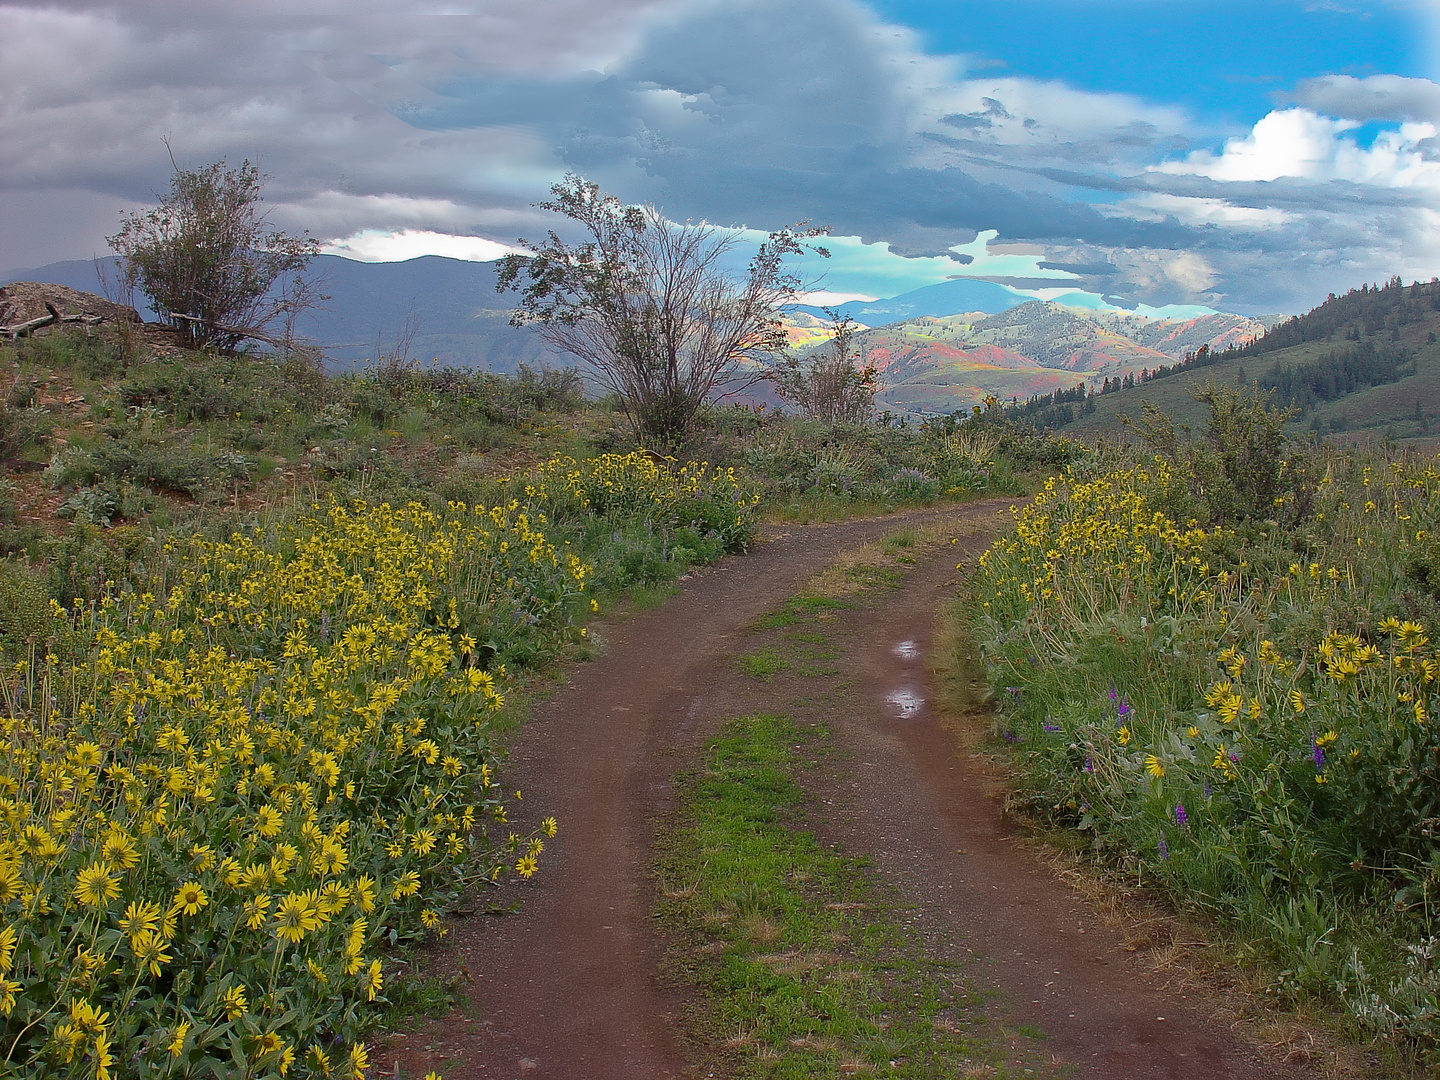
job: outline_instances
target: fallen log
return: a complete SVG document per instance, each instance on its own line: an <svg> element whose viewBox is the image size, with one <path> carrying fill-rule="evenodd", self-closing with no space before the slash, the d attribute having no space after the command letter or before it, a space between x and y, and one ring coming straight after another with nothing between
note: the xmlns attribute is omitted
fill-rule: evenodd
<svg viewBox="0 0 1440 1080"><path fill-rule="evenodd" d="M36 329L55 324L70 324L97 325L104 321L104 316L85 313L79 313L67 315L62 314L53 303L46 301L44 305L48 314L10 325L0 325L0 338L12 340L31 335Z"/></svg>
<svg viewBox="0 0 1440 1080"><path fill-rule="evenodd" d="M53 316L58 323L71 324L97 325L104 321L104 316L86 313L79 313L68 315L62 315L52 302L46 301L44 305L49 313Z"/></svg>
<svg viewBox="0 0 1440 1080"><path fill-rule="evenodd" d="M59 318L51 308L50 314L8 326L0 326L0 337L15 340L20 337L30 335L34 330L59 322Z"/></svg>
<svg viewBox="0 0 1440 1080"><path fill-rule="evenodd" d="M256 328L236 327L221 323L209 322L199 317L172 312L167 317L191 323L206 325L210 330L235 337L254 340L280 348L293 348L295 343L291 340L268 334Z"/></svg>

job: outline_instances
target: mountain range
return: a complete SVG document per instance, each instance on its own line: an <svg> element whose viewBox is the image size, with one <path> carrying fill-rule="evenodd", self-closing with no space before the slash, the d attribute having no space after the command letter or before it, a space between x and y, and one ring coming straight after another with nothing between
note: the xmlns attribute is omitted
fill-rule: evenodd
<svg viewBox="0 0 1440 1080"><path fill-rule="evenodd" d="M1127 314L1066 307L1053 302L1031 300L995 314L976 313L916 318L857 332L855 350L881 373L880 403L894 413L943 414L981 402L987 395L1020 400L1081 386L1091 390L1170 365L1204 345L1215 351L1264 335L1267 323L1240 315L1214 314L1187 320L1152 320Z"/></svg>
<svg viewBox="0 0 1440 1080"><path fill-rule="evenodd" d="M495 264L428 256L394 263L366 263L323 254L312 261L311 276L328 300L296 321L296 334L323 347L334 369L360 368L380 354L405 350L413 360L446 366L481 367L512 374L521 363L552 366L567 363L532 331L509 326L512 299L495 292ZM54 282L90 292L107 292L103 279L113 282L118 276L113 258L61 262L0 276L0 285L19 280Z"/></svg>
<svg viewBox="0 0 1440 1080"><path fill-rule="evenodd" d="M882 407L895 412L946 413L977 403L987 395L1024 398L1083 383L1089 387L1172 362L1205 343L1214 349L1260 336L1266 322L1237 315L1210 315L1188 320L1156 320L1121 312L1092 310L1033 300L1003 285L958 278L877 301L853 301L835 310L862 325L856 344L883 375ZM337 370L364 366L381 354L402 353L417 362L515 372L521 364L552 366L568 363L533 331L509 325L513 297L497 293L495 264L426 256L402 262L367 263L322 254L311 266L328 301L297 320L296 333L321 345ZM90 292L106 292L102 277L116 280L114 259L62 262L0 276L0 284L21 280L54 282ZM791 345L801 351L823 345L830 333L826 309L801 305L787 314Z"/></svg>

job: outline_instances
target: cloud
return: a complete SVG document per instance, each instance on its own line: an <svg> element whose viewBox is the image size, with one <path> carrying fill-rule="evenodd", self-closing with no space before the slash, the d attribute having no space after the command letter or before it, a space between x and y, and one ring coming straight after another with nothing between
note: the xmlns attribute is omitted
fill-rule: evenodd
<svg viewBox="0 0 1440 1080"><path fill-rule="evenodd" d="M1164 162L1155 171L1197 175L1224 182L1271 181L1289 177L1321 182L1336 180L1372 186L1440 190L1440 156L1430 150L1438 131L1435 122L1410 122L1378 134L1368 149L1343 136L1359 126L1358 120L1328 118L1303 107L1275 111L1260 120L1247 136L1228 139L1219 155L1206 150L1195 151L1182 161Z"/></svg>
<svg viewBox="0 0 1440 1080"><path fill-rule="evenodd" d="M1296 86L1293 107L1277 110L1246 131L1213 129L1177 107L994 71L970 57L929 55L918 37L855 0L541 0L528 3L367 0L126 0L0 2L0 194L7 264L91 254L118 222L118 210L149 201L169 184L168 141L181 165L250 157L272 178L266 192L273 221L374 258L430 246L483 253L558 224L532 205L569 169L583 173L628 200L652 200L674 217L767 229L805 218L852 238L843 273L837 256L826 290L886 295L950 276L1073 274L1076 286L1157 305L1260 296L1263 306L1295 306L1365 275L1380 277L1431 258L1437 158L1435 83L1392 76L1325 76ZM965 247L989 229L1000 235L981 255L1021 257L1000 242L1036 244L1015 267L964 266ZM1390 125L1362 145L1357 123Z"/></svg>
<svg viewBox="0 0 1440 1080"><path fill-rule="evenodd" d="M1187 196L1158 192L1151 192L1137 195L1122 204L1128 212L1140 218L1151 212L1158 219L1174 218L1193 225L1243 226L1249 229L1273 227L1295 220L1295 214L1272 207L1251 207L1220 198Z"/></svg>
<svg viewBox="0 0 1440 1080"><path fill-rule="evenodd" d="M880 297L863 293L818 290L807 292L798 293L795 298L798 303L815 306L823 306L835 307L852 301L869 302L878 301Z"/></svg>
<svg viewBox="0 0 1440 1080"><path fill-rule="evenodd" d="M1421 121L1440 122L1440 85L1428 79L1383 74L1361 78L1345 75L1331 75L1305 80L1298 84L1292 96L1296 103L1316 112L1355 121Z"/></svg>
<svg viewBox="0 0 1440 1080"><path fill-rule="evenodd" d="M72 2L0 5L0 196L78 188L123 207L151 201L169 185L168 143L180 165L249 158L273 178L266 191L276 222L342 237L365 228L424 226L458 232L503 227L508 237L519 222L542 219L530 206L565 166L535 132L514 123L437 135L407 122L405 114L434 101L425 84L464 71L480 71L495 79L552 78L611 62L631 48L655 0L543 0L525 5L420 3L251 0L244 5L173 0L131 0L125 4ZM6 236L6 251L42 249L49 226L35 220ZM73 240L54 256L88 255L115 226L112 220L82 248ZM425 204L438 211L420 219L408 210Z"/></svg>
<svg viewBox="0 0 1440 1080"><path fill-rule="evenodd" d="M377 230L363 230L350 237L329 242L322 247L322 252L365 262L401 261L428 255L435 255L470 261L493 261L507 254L524 254L522 249L474 236L450 235L427 230L403 230L396 232Z"/></svg>

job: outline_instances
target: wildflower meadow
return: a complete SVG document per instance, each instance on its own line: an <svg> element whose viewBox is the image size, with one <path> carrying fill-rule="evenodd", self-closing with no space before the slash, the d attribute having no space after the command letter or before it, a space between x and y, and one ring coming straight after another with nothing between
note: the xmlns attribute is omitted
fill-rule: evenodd
<svg viewBox="0 0 1440 1080"><path fill-rule="evenodd" d="M1205 911L1239 948L1270 961L1282 997L1322 1000L1340 1008L1359 1029L1401 1037L1428 1053L1440 1045L1440 719L1439 655L1433 638L1440 597L1440 460L1406 453L1295 447L1272 463L1273 489L1255 513L1217 515L1201 489L1206 472L1164 455L1075 469L1051 481L981 560L973 615L993 676L1000 732L1014 747L1024 799L1037 815L1088 838L1092 847L1182 903Z"/></svg>
<svg viewBox="0 0 1440 1080"><path fill-rule="evenodd" d="M462 893L510 875L533 876L557 821L522 836L507 825L493 728L513 667L551 656L583 635L596 566L584 544L584 525L665 531L697 558L744 546L753 531L753 498L732 474L691 463L672 472L637 453L582 462L561 458L497 486L511 495L490 505L405 506L329 501L215 539L198 532L167 537L153 559L97 600L54 604L46 632L7 645L2 678L4 757L0 770L0 999L6 1075L33 1077L365 1077L369 1064L365 1035L386 995L387 948L444 931L447 910Z"/></svg>

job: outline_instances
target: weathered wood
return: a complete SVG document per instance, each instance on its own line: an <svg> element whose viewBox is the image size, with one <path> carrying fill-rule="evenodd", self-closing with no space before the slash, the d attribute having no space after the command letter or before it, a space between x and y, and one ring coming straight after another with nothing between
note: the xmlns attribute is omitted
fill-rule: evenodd
<svg viewBox="0 0 1440 1080"><path fill-rule="evenodd" d="M62 315L53 304L47 301L44 305L48 314L8 326L0 326L0 338L15 340L23 336L28 336L35 330L53 324L73 324L96 325L104 321L104 316L82 313Z"/></svg>
<svg viewBox="0 0 1440 1080"><path fill-rule="evenodd" d="M9 326L0 326L0 336L11 340L15 340L22 336L27 336L37 329L58 322L58 316L52 312L47 315Z"/></svg>
<svg viewBox="0 0 1440 1080"><path fill-rule="evenodd" d="M254 340L280 348L290 348L295 345L293 341L267 334L255 328L236 327L219 323L209 323L198 317L172 312L167 317L197 324L207 324L211 330L236 337Z"/></svg>

